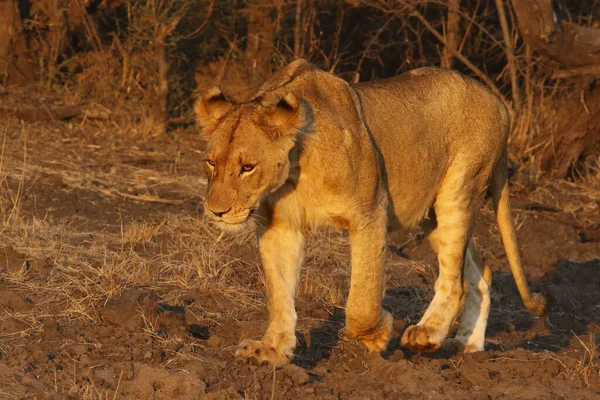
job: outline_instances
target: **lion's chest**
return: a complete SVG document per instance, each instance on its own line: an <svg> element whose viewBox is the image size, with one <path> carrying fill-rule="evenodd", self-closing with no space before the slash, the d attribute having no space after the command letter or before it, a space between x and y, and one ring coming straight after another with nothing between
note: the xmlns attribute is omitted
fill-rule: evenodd
<svg viewBox="0 0 600 400"><path fill-rule="evenodd" d="M309 179L301 178L295 187L287 189L288 193L284 196L280 197L273 205L273 210L278 220L286 220L290 225L303 230L312 230L320 227L329 226L333 226L345 229L350 229L353 221L349 217L349 208L347 199L332 191L326 190L316 182Z"/></svg>

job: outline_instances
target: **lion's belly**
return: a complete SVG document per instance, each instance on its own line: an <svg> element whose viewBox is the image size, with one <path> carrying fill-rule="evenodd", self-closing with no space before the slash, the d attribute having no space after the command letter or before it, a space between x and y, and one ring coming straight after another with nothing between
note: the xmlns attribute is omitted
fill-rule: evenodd
<svg viewBox="0 0 600 400"><path fill-rule="evenodd" d="M401 228L412 228L419 224L422 220L428 216L430 210L433 205L439 184L437 177L431 177L424 181L431 183L431 186L421 184L416 186L413 182L409 183L402 179L393 175L388 177L389 198L388 211L388 218L390 227L396 229Z"/></svg>
<svg viewBox="0 0 600 400"><path fill-rule="evenodd" d="M435 140L427 140L430 133L426 129L420 130L415 128L411 131L400 129L387 133L383 127L377 132L387 137L376 139L381 145L380 155L384 163L383 175L388 194L389 205L388 206L389 220L393 224L409 228L415 226L427 216L435 200L436 195L450 163L448 152L440 148L440 142Z"/></svg>

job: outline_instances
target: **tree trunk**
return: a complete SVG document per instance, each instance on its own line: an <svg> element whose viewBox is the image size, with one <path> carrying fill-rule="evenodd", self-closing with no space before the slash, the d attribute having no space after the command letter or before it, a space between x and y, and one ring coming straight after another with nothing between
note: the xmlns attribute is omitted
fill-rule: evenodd
<svg viewBox="0 0 600 400"><path fill-rule="evenodd" d="M42 55L46 65L45 77L48 85L52 84L58 72L58 67L57 63L61 54L62 56L67 43L67 21L65 14L64 2L60 0L48 0L44 1L35 1L31 5L45 15L48 31L44 38L42 46Z"/></svg>
<svg viewBox="0 0 600 400"><path fill-rule="evenodd" d="M459 10L460 12L460 0L448 0L448 13L446 27L446 39L441 62L442 67L449 68L453 68L454 59L454 55L457 51L459 31L460 17Z"/></svg>
<svg viewBox="0 0 600 400"><path fill-rule="evenodd" d="M167 72L168 74L169 64L167 60L166 48L163 37L163 40L155 43L155 47L154 51L155 55L155 62L157 63L158 71L158 82L156 92L156 97L152 109L152 116L154 132L160 135L166 134L168 125L168 92L169 90Z"/></svg>
<svg viewBox="0 0 600 400"><path fill-rule="evenodd" d="M29 54L27 40L23 33L17 2L16 0L0 0L0 83L5 84L15 84L19 85L34 81L36 76L36 72L35 65Z"/></svg>
<svg viewBox="0 0 600 400"><path fill-rule="evenodd" d="M552 0L510 0L517 17L519 29L525 42L531 46L534 50L551 58L568 68L575 68L593 65L600 65L600 30L581 26L571 22L561 20L552 7Z"/></svg>
<svg viewBox="0 0 600 400"><path fill-rule="evenodd" d="M155 59L158 69L158 81L156 91L156 97L151 110L153 126L154 132L160 135L166 134L169 120L168 109L168 96L169 92L168 73L170 64L168 60L166 43L167 39L180 22L181 17L171 20L168 24L157 22L159 25L153 40L154 44L154 53Z"/></svg>
<svg viewBox="0 0 600 400"><path fill-rule="evenodd" d="M273 17L273 13L274 9L272 3L264 0L251 0L247 11L248 33L247 45L246 49L245 56L255 77L261 80L266 79L271 73L271 60L275 36L275 21Z"/></svg>
<svg viewBox="0 0 600 400"><path fill-rule="evenodd" d="M518 113L521 106L521 100L520 91L517 74L518 70L517 62L514 53L512 41L504 8L503 0L495 0L497 10L503 35L505 51L507 59L510 74L512 93L514 103L514 107Z"/></svg>
<svg viewBox="0 0 600 400"><path fill-rule="evenodd" d="M14 30L14 22L17 13L16 2L12 0L0 0L0 83L5 84L8 79L9 68L12 63L10 49L11 45L12 33Z"/></svg>
<svg viewBox="0 0 600 400"><path fill-rule="evenodd" d="M570 77L578 75L593 75L600 76L600 30L581 26L560 18L553 8L552 0L511 0L517 19L519 30L528 47L560 63L567 70L554 72L553 77ZM574 98L579 100L579 105L571 98L562 103L557 103L558 114L555 121L565 121L564 125L560 127L553 133L551 145L542 149L536 156L540 162L540 168L561 177L576 177L580 171L585 173L585 159L596 158L600 144L600 137L597 133L600 126L600 95L598 91L584 88L575 91Z"/></svg>

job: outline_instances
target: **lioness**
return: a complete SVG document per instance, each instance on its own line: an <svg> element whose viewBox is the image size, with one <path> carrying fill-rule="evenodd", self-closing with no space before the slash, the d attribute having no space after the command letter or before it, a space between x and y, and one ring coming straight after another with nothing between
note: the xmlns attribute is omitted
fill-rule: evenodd
<svg viewBox="0 0 600 400"><path fill-rule="evenodd" d="M538 316L545 312L546 302L543 296L530 293L524 276L510 214L506 146L510 120L503 103L480 83L452 71L436 68L421 68L390 79L353 85L300 59L289 64L267 81L253 99L243 104L231 104L218 88L212 88L199 98L195 107L198 122L209 142L206 164L209 177L204 212L224 228L235 228L252 219L256 224L260 253L266 278L270 326L261 341L245 340L235 354L280 365L289 361L296 344L294 295L303 258L304 233L318 226L335 226L350 231L352 265L351 282L346 311L347 333L373 351L385 350L392 332L392 316L381 307L384 288L384 261L387 225L411 227L421 224L439 258L439 271L434 297L419 323L405 330L400 344L413 350L432 351L443 345L466 292L460 328L451 343L467 352L482 351L490 303L491 271L484 266L471 237L473 223L489 189L511 269L526 307Z"/></svg>

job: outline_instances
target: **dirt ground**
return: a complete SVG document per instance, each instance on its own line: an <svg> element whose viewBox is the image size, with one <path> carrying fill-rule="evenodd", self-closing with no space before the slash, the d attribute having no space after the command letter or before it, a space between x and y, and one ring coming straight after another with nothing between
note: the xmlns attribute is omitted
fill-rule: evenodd
<svg viewBox="0 0 600 400"><path fill-rule="evenodd" d="M297 398L341 399L426 398L445 399L550 398L591 399L600 397L600 183L596 177L577 183L549 181L518 171L512 182L514 214L528 278L535 289L544 292L554 303L549 317L536 319L523 307L510 274L491 209L487 204L479 216L475 237L486 262L494 269L492 307L485 352L471 354L413 353L399 347L399 338L407 325L416 322L431 297L437 267L435 257L417 232L391 233L387 266L386 306L395 315L394 338L385 354L371 354L345 336L343 322L349 275L348 242L344 233L321 231L309 240L306 263L298 290L298 348L293 364L277 370L233 359L236 346L244 337L258 338L267 326L264 284L252 231L224 236L202 216L201 205L206 181L202 166L204 145L194 128L179 129L162 138L133 138L132 129L110 119L37 120L25 122L9 111L11 105L35 108L41 100L32 93L0 93L2 156L0 166L0 398L74 399Z"/></svg>

